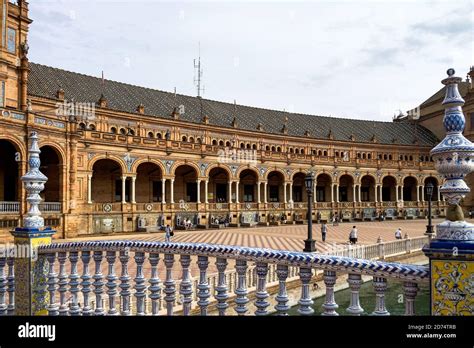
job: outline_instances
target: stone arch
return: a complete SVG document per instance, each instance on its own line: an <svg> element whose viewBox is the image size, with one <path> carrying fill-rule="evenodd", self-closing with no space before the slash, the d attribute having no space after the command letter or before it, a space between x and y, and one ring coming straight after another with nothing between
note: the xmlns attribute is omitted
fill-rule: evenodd
<svg viewBox="0 0 474 348"><path fill-rule="evenodd" d="M231 170L227 165L219 163L215 164L212 164L207 167L205 172L204 176L209 177L210 174L212 170L216 168L220 168L226 171L229 178L229 179L233 179L234 177Z"/></svg>
<svg viewBox="0 0 474 348"><path fill-rule="evenodd" d="M64 180L65 176L64 170L65 168L61 150L56 147L55 145L43 144L40 148L41 171L48 179L42 192L41 195L45 202L61 202L63 194L62 189L64 186Z"/></svg>
<svg viewBox="0 0 474 348"><path fill-rule="evenodd" d="M268 176L273 172L279 172L283 177L284 181L287 181L288 177L287 175L282 169L278 168L269 168L265 174L265 175L264 179L268 181Z"/></svg>
<svg viewBox="0 0 474 348"><path fill-rule="evenodd" d="M67 157L63 149L59 144L51 142L41 142L40 140L39 144L40 150L44 147L49 147L53 149L56 153L58 156L60 163L61 164L65 164L65 160L63 160Z"/></svg>
<svg viewBox="0 0 474 348"><path fill-rule="evenodd" d="M124 193L127 198L130 192L129 182L127 182L125 192L122 189L122 183L121 178L124 173L123 168L120 162L113 158L109 158L105 157L94 159L91 169L92 173L91 185L92 189L92 193L91 197L94 202L99 203L120 202Z"/></svg>
<svg viewBox="0 0 474 348"><path fill-rule="evenodd" d="M179 166L187 165L194 168L196 171L197 176L199 177L201 176L200 173L201 173L200 169L196 163L192 162L191 162L178 161L174 163L170 169L170 175L174 176L177 168L181 167Z"/></svg>
<svg viewBox="0 0 474 348"><path fill-rule="evenodd" d="M355 184L355 180L353 176L349 174L344 173L338 177L339 193L338 201L343 202L349 202L354 201L353 192Z"/></svg>
<svg viewBox="0 0 474 348"><path fill-rule="evenodd" d="M142 164L147 162L155 164L159 166L164 176L166 173L166 169L161 161L156 159L150 158L143 158L135 161L131 167L131 172L136 174L137 172L138 167Z"/></svg>
<svg viewBox="0 0 474 348"><path fill-rule="evenodd" d="M20 141L14 136L7 134L5 134L1 136L0 140L4 140L9 142L15 147L16 151L20 153L22 162L23 161L27 161L27 152L26 143L23 143Z"/></svg>
<svg viewBox="0 0 474 348"><path fill-rule="evenodd" d="M294 179L294 176L300 173L304 174L304 176L305 174L306 176L309 171L310 170L297 170L299 171L294 171L294 172L290 174L289 179L291 181L295 180Z"/></svg>
<svg viewBox="0 0 474 348"><path fill-rule="evenodd" d="M0 201L4 201L17 202L21 199L20 194L20 188L22 184L19 177L22 175L22 167L20 162L16 161L16 153L21 153L17 144L9 139L2 138L0 141ZM22 153L21 156L21 160L25 161L27 160Z"/></svg>
<svg viewBox="0 0 474 348"><path fill-rule="evenodd" d="M94 156L91 160L89 160L87 168L90 173L93 169L93 167L98 160L109 159L116 162L120 166L122 174L127 173L128 169L123 159L118 156L114 155L99 154Z"/></svg>
<svg viewBox="0 0 474 348"><path fill-rule="evenodd" d="M235 178L240 178L241 173L245 170L249 170L254 171L257 177L257 179L259 179L261 178L260 173L258 169L258 168L250 166L241 166L243 167L239 167L239 168L236 172Z"/></svg>
<svg viewBox="0 0 474 348"><path fill-rule="evenodd" d="M384 201L389 201L393 202L396 201L396 193L398 182L396 177L390 174L386 174L388 175L384 175L381 179L382 191L382 195L381 200Z"/></svg>

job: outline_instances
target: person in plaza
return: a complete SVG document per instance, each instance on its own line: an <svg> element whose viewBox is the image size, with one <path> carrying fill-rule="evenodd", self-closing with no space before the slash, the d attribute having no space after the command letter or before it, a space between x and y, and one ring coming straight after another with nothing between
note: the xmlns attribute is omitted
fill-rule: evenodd
<svg viewBox="0 0 474 348"><path fill-rule="evenodd" d="M474 214L473 210L474 209L470 208L469 213L469 218L471 218L471 220Z"/></svg>
<svg viewBox="0 0 474 348"><path fill-rule="evenodd" d="M395 233L395 238L398 239L402 239L402 235L401 228L398 228Z"/></svg>
<svg viewBox="0 0 474 348"><path fill-rule="evenodd" d="M322 241L325 242L326 238L327 231L327 227L325 223L323 222L321 225L321 231L322 237Z"/></svg>
<svg viewBox="0 0 474 348"><path fill-rule="evenodd" d="M172 228L171 228L169 224L168 224L165 229L165 240L166 242L170 242L171 241L171 237L173 234Z"/></svg>
<svg viewBox="0 0 474 348"><path fill-rule="evenodd" d="M358 239L357 234L358 231L357 230L356 226L353 226L352 230L350 231L349 238L350 244L356 244Z"/></svg>
<svg viewBox="0 0 474 348"><path fill-rule="evenodd" d="M339 217L338 216L338 212L335 212L333 218L333 226L338 226Z"/></svg>

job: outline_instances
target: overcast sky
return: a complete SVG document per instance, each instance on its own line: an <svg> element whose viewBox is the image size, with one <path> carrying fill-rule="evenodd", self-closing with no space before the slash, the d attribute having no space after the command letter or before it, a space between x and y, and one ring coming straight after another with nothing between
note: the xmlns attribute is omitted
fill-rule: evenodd
<svg viewBox="0 0 474 348"><path fill-rule="evenodd" d="M440 80L445 77L447 68L454 67L458 76L465 77L470 65L474 65L474 1L345 1L185 1L131 0L127 1L95 0L30 0L30 16L34 21L30 29L30 61L100 77L102 69L107 79L168 91L176 90L180 94L195 95L193 59L198 56L198 43L201 43L201 60L204 68L203 83L205 87L204 98L266 108L311 114L390 121L397 109L408 110L418 105L442 87Z"/></svg>

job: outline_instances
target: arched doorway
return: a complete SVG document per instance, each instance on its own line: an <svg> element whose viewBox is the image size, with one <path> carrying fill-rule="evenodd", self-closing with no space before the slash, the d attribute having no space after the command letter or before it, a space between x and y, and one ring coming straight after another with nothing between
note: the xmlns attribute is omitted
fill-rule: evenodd
<svg viewBox="0 0 474 348"><path fill-rule="evenodd" d="M19 202L19 195L18 191L19 187L19 167L15 157L18 150L16 148L12 143L6 140L0 140L0 202Z"/></svg>
<svg viewBox="0 0 474 348"><path fill-rule="evenodd" d="M397 184L396 179L392 176L387 176L383 178L382 183L382 201L386 201L395 202L396 200L396 194Z"/></svg>
<svg viewBox="0 0 474 348"><path fill-rule="evenodd" d="M92 189L92 201L99 203L118 202L122 201L122 181L121 177L122 173L120 165L116 161L109 159L101 159L94 163L93 168L93 172L91 185ZM130 186L127 180L125 187L125 201L129 201L130 189L129 191Z"/></svg>
<svg viewBox="0 0 474 348"><path fill-rule="evenodd" d="M212 169L209 173L208 201L211 203L223 203L228 202L228 189L229 175L227 171L221 168L217 167Z"/></svg>
<svg viewBox="0 0 474 348"><path fill-rule="evenodd" d="M245 202L257 202L257 197L256 188L258 184L258 175L255 171L248 169L241 171L239 177L239 181L242 188L241 193L240 201Z"/></svg>
<svg viewBox="0 0 474 348"><path fill-rule="evenodd" d="M409 176L404 179L403 184L403 200L406 201L416 201L417 199L417 181L415 177Z"/></svg>
<svg viewBox="0 0 474 348"><path fill-rule="evenodd" d="M44 146L39 149L41 150L40 157L41 165L40 170L48 179L45 185L45 189L41 192L41 196L44 202L61 202L62 196L62 160L60 159L60 155L57 150L50 146Z"/></svg>
<svg viewBox="0 0 474 348"><path fill-rule="evenodd" d="M160 168L157 164L149 162L145 162L140 164L137 169L136 184L136 203L142 203L161 202L163 193L162 190L162 173Z"/></svg>
<svg viewBox="0 0 474 348"><path fill-rule="evenodd" d="M307 202L307 195L305 187L305 178L306 174L301 172L297 173L293 176L292 194L292 198L294 202Z"/></svg>
<svg viewBox="0 0 474 348"><path fill-rule="evenodd" d="M353 191L354 185L354 181L352 177L352 176L345 174L340 177L339 182L339 202L353 202L354 200Z"/></svg>
<svg viewBox="0 0 474 348"><path fill-rule="evenodd" d="M372 176L366 175L361 178L361 201L366 202L375 202L375 180Z"/></svg>
<svg viewBox="0 0 474 348"><path fill-rule="evenodd" d="M175 169L174 194L174 201L177 202L181 201L188 202L197 202L198 198L197 176L198 178L197 172L195 168L189 165L182 165Z"/></svg>
<svg viewBox="0 0 474 348"><path fill-rule="evenodd" d="M283 174L277 171L273 171L268 174L267 180L268 184L268 202L282 202L283 200L283 188L284 178Z"/></svg>
<svg viewBox="0 0 474 348"><path fill-rule="evenodd" d="M327 174L324 173L317 176L316 187L316 198L317 202L330 202L331 200L331 187L332 181L331 177Z"/></svg>

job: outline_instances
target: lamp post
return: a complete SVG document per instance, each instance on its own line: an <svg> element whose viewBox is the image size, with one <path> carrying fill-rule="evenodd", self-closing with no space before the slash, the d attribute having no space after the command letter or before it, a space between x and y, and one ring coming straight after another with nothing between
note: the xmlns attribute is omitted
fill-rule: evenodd
<svg viewBox="0 0 474 348"><path fill-rule="evenodd" d="M305 241L305 246L303 252L316 252L315 242L312 238L312 200L314 181L314 174L315 173L311 172L306 175L305 180L305 186L307 191L308 197L307 204L308 208L307 212L308 222L308 237Z"/></svg>
<svg viewBox="0 0 474 348"><path fill-rule="evenodd" d="M434 185L430 182L426 185L426 193L428 200L428 225L426 226L426 230L425 234L431 239L431 238L433 234L432 221L432 210L431 203Z"/></svg>

